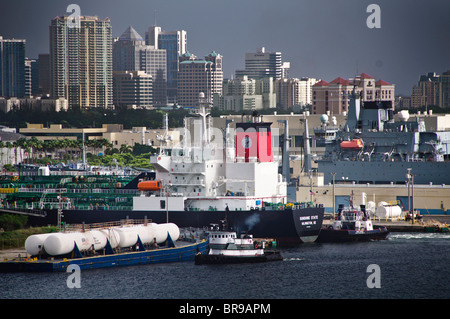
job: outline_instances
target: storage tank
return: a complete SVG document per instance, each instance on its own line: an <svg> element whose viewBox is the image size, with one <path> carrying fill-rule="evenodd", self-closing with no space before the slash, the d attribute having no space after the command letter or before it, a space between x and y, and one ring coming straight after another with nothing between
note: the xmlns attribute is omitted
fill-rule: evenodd
<svg viewBox="0 0 450 319"><path fill-rule="evenodd" d="M119 236L119 245L121 248L130 247L136 244L138 239L138 228L135 226L126 226L122 227L119 227L115 228L115 229Z"/></svg>
<svg viewBox="0 0 450 319"><path fill-rule="evenodd" d="M45 239L44 244L44 248L46 252L50 255L54 256L67 254L73 251L75 247L75 242L80 251L86 251L91 249L98 250L103 249L106 245L106 236L102 232L95 230L96 231L80 232L60 233L56 233L49 236Z"/></svg>
<svg viewBox="0 0 450 319"><path fill-rule="evenodd" d="M401 216L402 212L402 210L400 206L396 205L390 205L386 203L385 205L379 205L376 210L376 216L380 218L397 218Z"/></svg>
<svg viewBox="0 0 450 319"><path fill-rule="evenodd" d="M115 228L108 228L106 229L100 229L100 232L103 233L107 240L109 240L111 247L113 249L120 245L119 244L120 238L118 233Z"/></svg>
<svg viewBox="0 0 450 319"><path fill-rule="evenodd" d="M99 230L92 230L85 233L86 238L88 238L90 239L93 246L94 250L100 250L106 247L107 242L107 238L104 233L103 233Z"/></svg>
<svg viewBox="0 0 450 319"><path fill-rule="evenodd" d="M75 242L80 240L79 233L56 233L48 237L44 242L44 248L46 252L50 255L55 256L60 255L67 254L73 251L75 246ZM80 247L79 248L81 251Z"/></svg>
<svg viewBox="0 0 450 319"><path fill-rule="evenodd" d="M43 244L46 238L53 234L51 233L48 233L44 234L38 234L32 235L27 238L25 242L25 248L28 254L34 256L44 251L44 247Z"/></svg>
<svg viewBox="0 0 450 319"><path fill-rule="evenodd" d="M159 224L155 225L155 234L156 242L159 244L164 243L167 239L168 238L167 234L169 233L172 240L174 241L178 239L180 234L180 232L178 226L172 223L162 223L164 224Z"/></svg>
<svg viewBox="0 0 450 319"><path fill-rule="evenodd" d="M170 235L172 240L174 241L178 240L180 236L180 232L179 227L175 224L171 223L167 223L166 226Z"/></svg>
<svg viewBox="0 0 450 319"><path fill-rule="evenodd" d="M137 226L138 234L143 244L153 243L155 236L154 225L158 225L154 223L150 223L146 225L141 225Z"/></svg>

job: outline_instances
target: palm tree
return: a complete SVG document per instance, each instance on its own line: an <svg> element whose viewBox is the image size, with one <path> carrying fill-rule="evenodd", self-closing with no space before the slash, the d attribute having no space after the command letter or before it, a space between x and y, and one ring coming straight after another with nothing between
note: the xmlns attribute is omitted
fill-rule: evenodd
<svg viewBox="0 0 450 319"><path fill-rule="evenodd" d="M13 147L13 144L9 141L6 142L7 152L7 164L11 164L9 163L10 159L10 151Z"/></svg>
<svg viewBox="0 0 450 319"><path fill-rule="evenodd" d="M1 168L3 168L3 148L5 147L5 143L4 142L0 140L0 160Z"/></svg>
<svg viewBox="0 0 450 319"><path fill-rule="evenodd" d="M17 147L21 148L20 149L20 163L24 162L23 161L23 151L25 151L27 147L28 141L26 138L20 138L15 142L16 152L17 154Z"/></svg>
<svg viewBox="0 0 450 319"><path fill-rule="evenodd" d="M121 146L119 150L119 153L123 154L126 153L131 153L132 151L132 147L128 145L124 144L121 144Z"/></svg>
<svg viewBox="0 0 450 319"><path fill-rule="evenodd" d="M28 145L30 149L31 153L32 163L34 160L35 154L35 150L37 154L37 152L40 148L40 142L36 137L32 137L32 138L28 140Z"/></svg>

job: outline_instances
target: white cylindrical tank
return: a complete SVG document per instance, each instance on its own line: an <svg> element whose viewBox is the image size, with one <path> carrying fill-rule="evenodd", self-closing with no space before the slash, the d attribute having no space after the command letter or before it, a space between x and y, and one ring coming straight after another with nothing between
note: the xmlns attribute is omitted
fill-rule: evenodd
<svg viewBox="0 0 450 319"><path fill-rule="evenodd" d="M104 233L99 230L92 230L87 232L86 231L85 236L88 238L92 240L91 246L92 244L94 249L95 250L99 250L104 249L107 243L107 238Z"/></svg>
<svg viewBox="0 0 450 319"><path fill-rule="evenodd" d="M167 228L172 240L174 241L178 240L180 236L180 232L179 228L176 224L170 223L167 224Z"/></svg>
<svg viewBox="0 0 450 319"><path fill-rule="evenodd" d="M138 231L137 227L133 226L130 226L126 227L119 227L115 228L119 236L119 245L121 248L130 247L136 244L138 239Z"/></svg>
<svg viewBox="0 0 450 319"><path fill-rule="evenodd" d="M43 245L46 252L50 255L54 256L67 254L73 251L75 247L75 243L80 251L86 251L91 249L98 250L103 249L106 245L106 236L101 232L97 230L92 231L84 232L57 233L52 234L46 238Z"/></svg>
<svg viewBox="0 0 450 319"><path fill-rule="evenodd" d="M155 226L153 225L157 225L154 223L150 223L146 225L140 225L136 228L138 228L138 234L143 244L148 244L153 242L155 237L155 230L154 232Z"/></svg>
<svg viewBox="0 0 450 319"><path fill-rule="evenodd" d="M105 236L108 241L109 239L110 244L113 249L119 246L120 237L118 233L115 228L109 228L107 229L101 229L100 232L102 232Z"/></svg>
<svg viewBox="0 0 450 319"><path fill-rule="evenodd" d="M158 224L154 227L155 229L155 235L156 241L158 244L162 243L166 241L168 237L167 235L170 234L171 239L174 241L178 239L180 234L180 232L178 226L172 223L165 223L163 224Z"/></svg>
<svg viewBox="0 0 450 319"><path fill-rule="evenodd" d="M41 252L42 252L44 248L43 244L46 238L53 234L51 233L47 233L45 234L38 234L32 235L27 238L25 242L25 248L28 254L32 255L33 256L37 255Z"/></svg>
<svg viewBox="0 0 450 319"><path fill-rule="evenodd" d="M396 205L379 205L376 210L376 216L380 218L396 218L401 216L402 212L402 210L400 206Z"/></svg>
<svg viewBox="0 0 450 319"><path fill-rule="evenodd" d="M75 243L79 237L78 233L55 233L48 237L44 242L44 248L46 252L50 255L54 256L61 255L69 253L73 251L75 246Z"/></svg>

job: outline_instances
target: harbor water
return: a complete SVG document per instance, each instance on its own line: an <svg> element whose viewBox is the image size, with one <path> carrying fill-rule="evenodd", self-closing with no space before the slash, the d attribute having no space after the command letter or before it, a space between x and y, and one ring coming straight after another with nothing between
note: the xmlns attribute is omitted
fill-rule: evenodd
<svg viewBox="0 0 450 319"><path fill-rule="evenodd" d="M450 234L436 233L391 233L387 240L375 242L336 244L306 244L293 248L282 248L283 261L258 264L210 265L197 266L192 262L135 266L80 271L80 288L69 288L67 283L70 273L10 273L0 274L0 299L16 298L37 299L143 299L272 299L339 298L428 299L450 298Z"/></svg>

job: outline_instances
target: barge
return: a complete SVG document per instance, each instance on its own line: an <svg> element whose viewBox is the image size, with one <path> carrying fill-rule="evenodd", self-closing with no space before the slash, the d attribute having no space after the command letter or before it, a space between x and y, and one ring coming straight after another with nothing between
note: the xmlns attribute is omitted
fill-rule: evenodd
<svg viewBox="0 0 450 319"><path fill-rule="evenodd" d="M209 244L208 240L199 238L187 241L178 240L179 230L176 225L159 225L151 223L136 225L126 224L116 228L96 228L79 232L75 231L34 235L30 236L24 245L31 257L0 261L0 272L44 272L67 271L71 265L77 265L81 270L112 267L174 262L187 261L193 261L196 254L206 252ZM163 231L169 229L164 236ZM107 235L102 238L102 233Z"/></svg>

